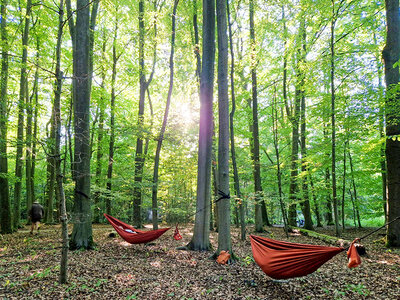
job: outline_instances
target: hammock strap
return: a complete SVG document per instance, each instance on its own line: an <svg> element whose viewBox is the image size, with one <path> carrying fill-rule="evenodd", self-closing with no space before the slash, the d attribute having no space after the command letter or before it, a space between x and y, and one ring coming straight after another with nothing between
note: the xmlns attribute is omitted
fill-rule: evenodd
<svg viewBox="0 0 400 300"><path fill-rule="evenodd" d="M358 239L360 239L360 240L370 236L371 235L376 232L390 224L400 219L400 216L397 217L389 222L388 222L382 226L372 231L364 236Z"/></svg>
<svg viewBox="0 0 400 300"><path fill-rule="evenodd" d="M355 243L355 242L366 238L378 231L390 224L400 219L400 216L399 216L394 219L386 223L380 227L372 231L365 235L360 238L356 238L352 243L352 244ZM351 245L347 247L344 249L347 250L349 249Z"/></svg>
<svg viewBox="0 0 400 300"><path fill-rule="evenodd" d="M218 202L223 199L229 199L231 198L229 193L227 194L220 190L218 190L218 193L220 196L217 200L213 201L212 200L210 204L204 206L203 208L196 210L196 212L192 214L186 216L186 218L187 218L191 217L204 210L208 207ZM178 223L177 222L175 230L174 237L175 240L179 240L183 238L182 237L179 233L178 227Z"/></svg>

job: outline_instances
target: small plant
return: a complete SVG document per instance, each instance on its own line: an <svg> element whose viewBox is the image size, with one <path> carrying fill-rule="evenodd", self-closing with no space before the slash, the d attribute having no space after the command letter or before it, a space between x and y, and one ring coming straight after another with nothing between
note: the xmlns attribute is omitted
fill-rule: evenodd
<svg viewBox="0 0 400 300"><path fill-rule="evenodd" d="M66 292L68 292L76 288L76 283L72 283L71 286L69 286L66 290Z"/></svg>
<svg viewBox="0 0 400 300"><path fill-rule="evenodd" d="M242 260L247 264L245 265L249 265L255 262L253 257L249 256L247 256Z"/></svg>
<svg viewBox="0 0 400 300"><path fill-rule="evenodd" d="M129 296L126 297L126 300L135 299L137 299L137 294L136 293Z"/></svg>
<svg viewBox="0 0 400 300"><path fill-rule="evenodd" d="M95 283L95 287L98 287L102 285L102 284L107 282L107 279L97 279L99 280Z"/></svg>
<svg viewBox="0 0 400 300"><path fill-rule="evenodd" d="M338 290L335 289L334 292L334 298L335 300L339 300L342 299L343 296L345 296L345 292Z"/></svg>
<svg viewBox="0 0 400 300"><path fill-rule="evenodd" d="M355 292L359 294L360 295L364 296L368 296L370 293L370 291L362 284L356 284L358 285L352 284L347 284L346 287L347 290Z"/></svg>

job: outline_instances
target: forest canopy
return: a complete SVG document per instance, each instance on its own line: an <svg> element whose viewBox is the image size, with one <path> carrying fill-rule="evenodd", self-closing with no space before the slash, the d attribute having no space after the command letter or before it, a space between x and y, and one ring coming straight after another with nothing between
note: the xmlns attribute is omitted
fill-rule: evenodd
<svg viewBox="0 0 400 300"><path fill-rule="evenodd" d="M104 222L104 211L139 227L148 222L159 223L194 222L199 210L199 196L213 209L206 212L204 220L214 229L220 216L212 204L221 198L232 224L254 224L257 232L265 225L305 226L308 230L316 226L334 225L337 235L347 227L378 226L400 214L398 194L393 199L392 211L387 211L387 192L386 141L400 143L398 125L395 121L399 102L385 89L398 83L385 83L385 66L382 54L386 41L386 9L383 1L351 0L328 0L269 1L247 0L218 1L212 17L201 1L144 0L132 1L94 0L62 1L1 0L1 28L0 171L1 229L3 233L14 231L27 219L27 212L35 199L45 207L45 222L50 224L59 220L61 203L65 195L66 211L74 228L72 239L78 247L91 247L91 222ZM201 152L203 119L208 123L205 153ZM399 225L395 225L394 244L400 242ZM200 176L204 176L204 189L199 193ZM203 154L207 157L202 165L199 159ZM209 114L202 116L206 103Z"/></svg>

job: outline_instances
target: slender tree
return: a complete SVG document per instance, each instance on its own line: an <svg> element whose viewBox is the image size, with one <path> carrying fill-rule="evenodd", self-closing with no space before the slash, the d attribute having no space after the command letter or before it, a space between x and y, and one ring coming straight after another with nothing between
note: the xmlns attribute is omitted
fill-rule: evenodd
<svg viewBox="0 0 400 300"><path fill-rule="evenodd" d="M55 81L54 90L54 95L53 110L55 139L54 144L55 170L57 187L56 188L56 196L60 204L59 211L60 209L60 219L62 227L62 245L60 267L59 282L63 284L67 282L68 250L68 221L66 211L65 195L63 185L63 175L61 171L61 153L60 149L61 141L61 98L63 74L61 70L61 45L63 32L64 6L64 0L60 0L59 5L59 19L57 36L56 51Z"/></svg>
<svg viewBox="0 0 400 300"><path fill-rule="evenodd" d="M276 158L277 183L278 187L278 192L279 202L281 210L285 233L288 238L288 221L287 217L286 208L283 198L282 183L282 172L281 167L279 147L278 128L278 112L276 94L276 86L275 91L273 99L272 111L271 116L272 116L273 130L273 139Z"/></svg>
<svg viewBox="0 0 400 300"><path fill-rule="evenodd" d="M101 85L100 83L101 94L99 106L99 120L97 140L96 160L95 183L97 187L100 187L100 183L102 171L102 165L103 151L102 144L104 136L105 109L105 101L104 97L105 91L105 80L106 76L105 65L105 61L101 65ZM94 220L95 224L100 222L100 200L101 194L99 190L94 193L94 203L95 207ZM104 59L106 50L107 40L105 34L105 30L103 30L102 56Z"/></svg>
<svg viewBox="0 0 400 300"><path fill-rule="evenodd" d="M301 48L299 51L299 66L300 68L298 76L299 81L300 113L300 131L301 153L301 170L303 175L302 182L302 200L301 205L304 217L304 227L309 230L313 230L313 224L311 216L311 210L309 198L308 178L307 175L308 170L307 166L306 133L306 117L305 84L305 80L304 67L306 63L306 30L305 17L303 15L300 22L300 28Z"/></svg>
<svg viewBox="0 0 400 300"><path fill-rule="evenodd" d="M17 229L20 224L20 211L22 187L23 159L23 152L24 136L23 132L24 128L24 119L25 103L27 95L28 84L27 79L27 61L28 51L29 31L32 6L32 0L27 0L26 7L26 12L24 16L24 29L22 39L22 56L21 61L20 82L18 106L18 117L17 142L15 173L16 181L14 187L14 225Z"/></svg>
<svg viewBox="0 0 400 300"><path fill-rule="evenodd" d="M230 218L229 176L229 107L228 84L228 47L227 24L227 4L226 0L216 0L218 43L218 113L219 119L218 156L218 189L222 196L217 204L218 210L218 248L216 254L218 255L221 250L229 251L232 255L232 251L230 227L231 223Z"/></svg>
<svg viewBox="0 0 400 300"><path fill-rule="evenodd" d="M106 213L111 215L111 199L112 179L114 159L115 130L115 104L116 94L115 87L117 72L117 62L119 57L117 56L116 49L118 30L118 6L116 6L116 11L114 33L112 51L112 63L111 86L111 92L110 115L110 131L109 150L108 163L107 176L107 180L106 187L109 192L106 198Z"/></svg>
<svg viewBox="0 0 400 300"><path fill-rule="evenodd" d="M142 192L143 170L145 159L145 154L143 150L143 136L145 96L147 90L153 78L156 53L154 49L153 69L148 80L146 80L145 69L145 27L144 19L145 17L145 1L141 0L139 2L139 16L138 14L139 22L139 81L140 85L139 96L139 103L137 127L138 130L136 143L134 180L133 195L133 222L136 227L142 227L141 207L142 203Z"/></svg>
<svg viewBox="0 0 400 300"><path fill-rule="evenodd" d="M232 167L234 178L234 182L235 192L238 199L239 213L241 232L241 240L245 240L246 236L245 214L244 209L244 205L240 188L238 169L236 159L235 139L234 128L234 117L236 109L235 80L234 81L235 64L233 43L232 24L231 24L229 0L226 0L229 34L229 45L231 61L230 75L231 91L231 111L229 115L230 138L231 146Z"/></svg>
<svg viewBox="0 0 400 300"><path fill-rule="evenodd" d="M250 23L250 31L251 53L251 67L252 89L252 146L251 148L253 164L254 187L255 195L255 230L259 232L263 231L263 208L262 203L263 201L261 179L261 172L259 148L259 132L258 115L257 82L257 70L256 72L257 61L255 55L256 47L254 17L254 0L250 0L249 5L250 17L249 15ZM265 223L269 226L269 221L265 210Z"/></svg>
<svg viewBox="0 0 400 300"><path fill-rule="evenodd" d="M9 195L8 174L7 142L7 118L7 107L8 102L7 95L8 73L8 47L7 20L7 10L8 0L2 0L1 3L1 46L2 50L1 70L0 101L0 223L1 233L11 233L13 230L11 206Z"/></svg>
<svg viewBox="0 0 400 300"><path fill-rule="evenodd" d="M173 11L171 16L172 20L171 31L171 48L169 64L170 66L169 87L162 125L160 131L159 135L157 139L157 145L154 163L153 177L152 196L152 213L153 229L158 229L158 212L157 193L158 189L159 167L159 163L162 144L168 120L168 117L171 99L173 89L174 73L174 61L175 39L175 27L176 13L179 0L174 1Z"/></svg>

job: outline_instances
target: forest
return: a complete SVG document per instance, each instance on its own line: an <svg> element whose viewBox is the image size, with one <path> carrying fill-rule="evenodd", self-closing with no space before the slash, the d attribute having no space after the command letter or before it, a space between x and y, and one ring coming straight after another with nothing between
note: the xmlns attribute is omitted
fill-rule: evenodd
<svg viewBox="0 0 400 300"><path fill-rule="evenodd" d="M390 272L380 265L372 283L355 281L346 285L346 289L339 283L326 292L311 279L293 282L293 288L281 287L285 292L281 299L332 297L336 299L359 296L388 299L400 296L395 286L400 284L400 99L399 91L400 23L398 0L109 0L1 0L0 179L0 296L9 297L28 282L53 281L67 282L67 270L73 268L81 275L93 268L102 273L95 261L84 262L85 250L94 250L93 259L117 253L123 256L146 256L141 265L158 253L167 260L173 256L180 268L197 268L200 275L211 271L202 260L211 255L215 260L223 250L231 254L222 276L228 278L229 268L237 268L237 277L226 299L260 299L266 294L279 299L276 281L265 287L265 273L252 280L256 264L251 252L250 234L308 244L353 245L352 241L380 228L379 234L362 241L376 256L367 260L364 273L372 272L378 261L386 261ZM129 289L115 297L137 298L219 299L218 288L188 287L188 281L169 284L186 288L187 294L156 287L166 292L158 297L130 286L133 277L153 271L140 271L135 275L113 279ZM154 232L170 226L176 241L167 241L169 232L143 248L128 246L110 234L109 215L119 219L124 229ZM39 249L48 249L50 265L29 279L21 279L10 270L28 262L26 273L42 260L34 261ZM42 233L37 237L28 235L29 211L35 201L44 207ZM68 288L52 287L60 297L80 298L79 275L72 276ZM100 298L113 281L105 275L91 285ZM348 278L353 275L337 265L328 267ZM383 295L377 280L386 272L386 287ZM327 273L313 273L326 283ZM35 296L50 297L40 289ZM158 260L150 266L161 268ZM18 261L10 265L9 256ZM237 289L249 292L240 296ZM155 288L143 281L145 288ZM88 270L77 270L86 264Z"/></svg>

